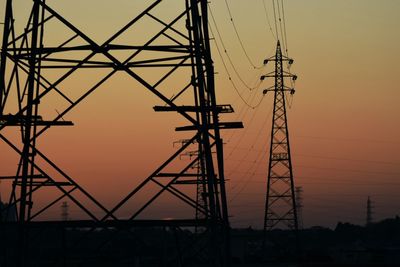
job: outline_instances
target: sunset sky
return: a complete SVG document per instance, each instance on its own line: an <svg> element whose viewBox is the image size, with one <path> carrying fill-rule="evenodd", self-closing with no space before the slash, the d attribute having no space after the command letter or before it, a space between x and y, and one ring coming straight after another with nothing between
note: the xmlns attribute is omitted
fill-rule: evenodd
<svg viewBox="0 0 400 267"><path fill-rule="evenodd" d="M365 224L367 196L371 196L373 204L373 219L378 220L400 214L400 128L399 124L400 106L398 102L400 98L400 36L398 28L400 24L400 0L338 0L324 1L316 0L284 0L289 56L295 60L291 70L299 77L288 114L295 183L303 188L303 220L306 227L317 225L333 227L339 221ZM108 206L112 206L153 170L174 151L173 142L186 137L173 131L176 126L183 126L185 122L170 115L154 113L152 107L161 103L126 75L118 74L64 118L75 123L74 127L50 131L40 140L39 147L63 169ZM272 106L272 94L263 97L262 90L272 84L267 80L254 90L246 88L229 63L228 55L244 82L250 85L256 84L262 74L273 70L271 64L255 70L247 58L235 33L225 1L215 0L209 3L227 52L222 54L233 82L230 81L216 46L223 48L218 35L211 41L216 72L217 96L221 104L231 103L237 113L227 116L226 120L242 120L246 129L224 131L226 173L231 222L234 227L261 227L263 222ZM86 1L46 1L86 33L101 43L139 12L142 5L136 1L121 0L119 6L106 0ZM266 58L274 54L276 40L268 25L263 0L227 0L243 46L251 61L259 67ZM65 85L71 98L80 95L79 88L86 88L107 72L90 70L78 74L76 78ZM0 144L0 162L6 162L5 172L10 175L15 169L16 157L4 144ZM120 41L143 40L153 31L153 24L144 20L142 28L123 37ZM181 9L176 0L169 0L165 7L154 12L164 18L173 18ZM16 18L17 27L22 28L26 20L23 15L29 9L30 1L15 0L15 7L22 19ZM68 37L68 33L55 25L49 27L49 43L55 43ZM49 96L53 104L43 107L52 118L66 105L56 96ZM165 217L177 207L167 205L156 209ZM273 27L272 1L264 0L268 16ZM143 71L142 74L152 80L156 72ZM0 187L4 201L7 189L3 183ZM256 108L250 108L240 99L239 94L251 107L262 101ZM4 15L3 0L0 11L1 21ZM59 210L54 210L53 218L59 218ZM211 29L216 33L215 24L210 20ZM177 75L170 85L180 81ZM49 73L49 77L56 77L56 73ZM147 6L151 1L142 1ZM70 212L74 216L75 206Z"/></svg>
<svg viewBox="0 0 400 267"><path fill-rule="evenodd" d="M399 85L400 79L398 63L400 58L398 48L400 44L400 35L398 31L400 5L399 1L316 1L285 1L289 55L295 59L292 70L298 74L297 89L289 115L289 127L292 143L293 160L296 185L303 187L303 218L305 226L320 224L334 226L337 221L347 221L359 224L365 224L367 195L371 196L374 208L374 219L378 220L399 214L400 164L399 118L400 108L398 101L400 97ZM261 1L252 1L252 5L238 1L229 1L237 25L252 59L259 62L273 49L275 42L266 22ZM260 164L254 176L246 174L237 181L245 180L245 185L236 185L233 181L231 197L237 196L232 203L232 211L250 205L246 212L249 217L239 216L232 219L243 225L248 224L255 225L263 219L258 213L262 212L267 159L264 164ZM262 118L270 115L272 95L268 95L258 110L252 110L242 119L248 128L238 135L246 134L234 155L227 161L242 160L249 148L254 148L245 159L252 161L257 157L257 150L268 148L267 142L270 120L265 126L263 135L253 142L262 126ZM249 82L258 72L252 70L240 50L229 20L223 1L210 5L221 15L217 18L225 35L230 41L225 42L231 47L233 60ZM270 20L273 16L271 1L266 1ZM250 121L254 113L261 123ZM232 140L227 147L236 147L236 141ZM223 84L222 74L218 81Z"/></svg>

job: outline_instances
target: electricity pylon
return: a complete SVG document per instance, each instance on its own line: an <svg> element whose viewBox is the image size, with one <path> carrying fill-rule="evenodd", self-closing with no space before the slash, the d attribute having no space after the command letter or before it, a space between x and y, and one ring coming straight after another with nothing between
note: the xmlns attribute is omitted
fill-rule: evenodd
<svg viewBox="0 0 400 267"><path fill-rule="evenodd" d="M366 218L366 226L372 225L371 224L373 221L372 215L373 213L373 209L372 202L370 196L368 196L367 201Z"/></svg>
<svg viewBox="0 0 400 267"><path fill-rule="evenodd" d="M61 11L56 9L52 1L34 0L31 5L31 13L26 19L26 26L21 33L15 25L16 19L13 0L7 0L0 63L0 139L20 157L15 176L8 174L0 178L11 182L11 193L7 207L16 214L19 238L1 239L0 248L16 246L15 252L6 256L10 262L17 262L21 266L51 255L39 255L39 251L47 251L32 244L42 244L29 235L29 231L33 226L46 229L52 226L78 229L87 232L84 237L97 234L96 229L115 229L129 232L136 227L187 228L204 227L205 231L195 237L196 241L175 252L171 251L163 264L182 264L187 260L199 260L210 266L228 266L230 257L228 208L226 198L221 129L243 128L242 122L220 122L220 115L234 111L230 105L218 105L215 92L214 71L208 32L208 12L206 0L182 0L172 5L177 11L175 16L159 17L165 9L161 4L171 4L171 1L157 0L144 3L145 7L103 43L99 43L62 15ZM43 134L57 126L73 126L72 122L63 119L112 77L122 72L158 99L161 105L153 107L155 111L175 113L188 124L175 129L189 135L188 140L137 186L126 195L112 208L107 208L97 199L79 184L78 179L70 176L49 157L44 154L36 141L40 137L45 142ZM194 210L192 217L185 219L145 219L143 214L160 196L167 194ZM91 86L83 88L84 92L80 95L70 96L67 82L78 70L83 72L88 69L101 69L109 72ZM79 208L86 219L48 222L37 219L65 199ZM142 25L149 20L157 26L155 32L142 43L120 43L133 35L129 30L145 30ZM66 39L50 46L46 39L52 36L45 30L52 25L58 25ZM45 189L59 194L40 207L35 201L35 195ZM63 100L62 109L57 115L43 111L42 106L56 108L52 94ZM134 209L127 203L143 192L147 192L145 202ZM193 150L200 151L186 164L178 163L180 155ZM140 73L139 69L162 69L166 72L155 71L151 79ZM73 249L90 247L83 238L74 242ZM198 184L202 185L202 202L197 201ZM117 216L122 209L129 210L129 216L122 218ZM181 83L174 88L169 83L178 76ZM119 1L111 1L110 9L117 5ZM147 191L148 185L157 190L151 192ZM115 55L126 55L123 61ZM200 161L199 169L192 168ZM100 254L101 246L94 252ZM195 258L202 251L202 257ZM25 19L19 16L18 21ZM179 217L171 214L171 218Z"/></svg>
<svg viewBox="0 0 400 267"><path fill-rule="evenodd" d="M68 202L64 201L63 203L62 201L61 210L61 220L64 221L68 221L69 219L69 207Z"/></svg>
<svg viewBox="0 0 400 267"><path fill-rule="evenodd" d="M298 219L296 207L295 186L294 182L291 158L287 117L286 110L286 93L294 94L294 88L286 86L284 82L286 78L292 79L294 82L298 77L284 70L283 62L287 62L290 66L293 62L293 60L283 55L280 43L278 40L275 56L265 60L264 65L271 61L275 63L275 70L265 75L261 76L261 81L269 77L274 78L274 85L264 90L263 93L274 92L274 99L269 159L265 210L264 225L264 239L270 231L274 229L291 229L297 232L298 228Z"/></svg>
<svg viewBox="0 0 400 267"><path fill-rule="evenodd" d="M298 227L299 229L303 229L304 225L303 220L303 188L300 186L296 186L295 190L296 202L296 207L298 222Z"/></svg>

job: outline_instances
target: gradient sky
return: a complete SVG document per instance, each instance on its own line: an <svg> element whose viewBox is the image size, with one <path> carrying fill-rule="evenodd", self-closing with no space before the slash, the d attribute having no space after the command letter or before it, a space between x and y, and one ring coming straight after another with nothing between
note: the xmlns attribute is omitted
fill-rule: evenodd
<svg viewBox="0 0 400 267"><path fill-rule="evenodd" d="M289 111L289 126L292 143L293 160L296 184L303 187L303 219L306 226L318 224L334 226L337 221L348 221L360 224L365 223L367 195L371 196L374 207L374 218L377 220L399 214L398 194L400 187L400 156L398 152L400 147L399 106L399 54L400 35L397 29L400 24L400 18L396 15L400 10L400 1L308 1L285 1L289 55L296 60L292 70L298 74L297 90L292 107ZM253 1L254 5L245 4L241 1L230 1L231 10L243 39L253 60L260 62L265 52L273 49L274 40L266 25L261 1ZM244 175L245 186L233 186L231 195L240 192L233 205L239 207L250 204L248 221L233 218L239 222L253 225L262 220L262 216L255 216L263 210L264 184L267 160L253 175ZM223 32L231 41L226 42L231 47L233 60L250 81L254 73L238 47L224 4L215 2L211 5L220 12L217 21L225 26ZM248 143L239 145L244 148L243 153L252 145L252 137L263 124L249 121L254 113L256 118L270 115L272 95L270 95L257 110L250 112L243 119L247 128ZM265 148L270 121L265 127L265 134L254 143L255 150ZM232 157L240 161L243 157L238 150ZM256 156L251 151L247 159L253 160ZM273 18L272 8L268 17ZM235 147L237 143L233 140L231 146Z"/></svg>
<svg viewBox="0 0 400 267"><path fill-rule="evenodd" d="M365 0L339 0L329 1L311 0L295 1L285 0L285 8L289 55L296 60L291 70L299 76L296 86L297 90L288 114L296 186L303 186L303 218L305 226L320 225L333 227L338 220L361 224L365 222L367 197L371 196L374 208L373 218L377 220L399 214L400 168L400 128L399 123L400 75L399 71L400 53L399 14L400 2L396 0L369 1ZM173 152L172 142L185 137L172 130L184 122L169 115L153 113L152 107L160 102L138 85L125 75L118 75L65 118L75 122L75 127L50 131L40 143L41 149L87 189L109 206L116 202ZM266 95L257 109L250 109L241 101L229 80L214 44L222 45L217 37L212 43L216 71L217 91L219 103L232 103L237 112L226 120L243 120L246 129L224 132L226 167L232 226L262 227L267 169L267 155L271 122L272 95ZM111 9L108 1L96 1L96 10L86 1L59 1L53 4L63 14L96 40L104 40L141 9L136 1L121 0L120 6ZM262 0L227 0L244 46L252 61L260 65L264 59L273 55L276 43L267 23ZM273 71L270 65L256 71L245 57L231 23L225 2L213 0L210 4L229 56L243 79L253 85L263 72ZM229 72L242 97L254 106L262 96L262 88L270 85L267 80L258 90L250 91L241 83L228 63ZM78 75L79 81L71 81L70 95L79 94L78 86L83 88L94 82L101 72L86 72ZM142 22L147 31L134 32L124 37L124 41L141 39L152 31L152 23ZM158 13L164 17L174 17L175 5L170 2ZM7 152L1 152L0 159L8 163L7 170L14 170L14 158ZM55 114L55 109L62 109L63 103L54 97L56 105L45 108L49 114ZM48 29L54 42L64 36L57 33L57 25ZM15 0L16 7L23 12L30 1ZM168 217L169 210L176 210L174 205L157 209L163 216ZM273 23L272 1L265 0L269 17ZM55 209L53 217L59 217L59 211ZM0 185L4 196L6 190L5 185ZM9 151L1 144L0 151ZM152 74L143 72L150 80ZM72 216L75 208L71 207Z"/></svg>

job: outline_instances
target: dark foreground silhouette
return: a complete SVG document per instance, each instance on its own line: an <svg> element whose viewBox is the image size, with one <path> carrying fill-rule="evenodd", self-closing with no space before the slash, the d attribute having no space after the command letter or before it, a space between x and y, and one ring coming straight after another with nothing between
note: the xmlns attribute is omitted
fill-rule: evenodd
<svg viewBox="0 0 400 267"><path fill-rule="evenodd" d="M29 238L30 242L25 250L27 259L26 266L173 266L210 266L205 260L204 253L207 243L201 241L201 237L206 234L199 229L198 234L185 229L167 228L142 228L118 230L112 228L99 230L53 227L38 227L29 229ZM339 222L334 230L322 227L313 227L300 231L300 251L296 250L293 232L282 230L274 230L268 237L267 242L263 243L263 232L252 228L231 230L232 266L400 266L400 217L371 224L365 227ZM21 256L17 243L17 227L1 224L1 259L0 266L17 266L16 260Z"/></svg>

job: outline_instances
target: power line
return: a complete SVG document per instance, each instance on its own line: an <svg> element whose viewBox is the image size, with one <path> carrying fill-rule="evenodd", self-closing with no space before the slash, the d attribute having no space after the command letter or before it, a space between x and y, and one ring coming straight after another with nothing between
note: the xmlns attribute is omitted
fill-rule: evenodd
<svg viewBox="0 0 400 267"><path fill-rule="evenodd" d="M400 173L388 172L370 171L361 170L355 169L347 169L328 167L323 167L309 166L299 165L295 165L295 167L307 168L325 170L332 170L344 172L350 172L363 173L371 175L381 174L388 175L393 175L400 176Z"/></svg>
<svg viewBox="0 0 400 267"><path fill-rule="evenodd" d="M258 153L258 154L255 159L247 169L244 173L245 175L241 178L246 181L245 182L232 198L229 200L232 201L248 186L250 182L257 174L259 167L263 165L261 164L256 164L261 161L263 157L267 156L266 155L262 153ZM236 167L230 173L230 174L235 173L241 173L236 171L238 168L243 162L238 163L240 164L235 165ZM241 183L237 183L231 187L231 190L235 190L240 184ZM249 151L246 156L245 154L243 158L247 157Z"/></svg>
<svg viewBox="0 0 400 267"><path fill-rule="evenodd" d="M262 161L263 157L267 157L265 151L260 150L257 155L255 159L245 173L246 175L244 178L245 182L242 186L230 200L229 199L230 202L237 198L242 192L249 184L255 175L257 175L256 171L257 171L260 166L262 166L263 165L259 164L255 167L256 163ZM237 168L243 163L243 159L246 158L251 151L254 150L254 145L260 137L261 135L264 131L265 126L267 125L267 121L269 121L272 110L266 117L266 118L255 139L254 138L254 143L253 143L248 151L244 156L239 164L235 165L235 169L231 171L231 173L235 172L236 173ZM263 145L264 146L266 146L268 139L266 139ZM239 185L237 184L237 185L232 187L232 191L233 190Z"/></svg>
<svg viewBox="0 0 400 267"><path fill-rule="evenodd" d="M395 141L384 141L376 139L372 139L348 138L339 137L321 136L314 136L302 135L298 135L293 137L302 138L306 138L318 140L323 140L342 141L355 142L353 141L361 142L359 141L374 143L390 144L394 144L399 145L400 143Z"/></svg>
<svg viewBox="0 0 400 267"><path fill-rule="evenodd" d="M277 40L277 36L275 36L275 35L272 28L270 21L269 14L268 16L268 12L265 2L265 0L262 0L263 5L266 17L266 18L269 28L270 31L275 40Z"/></svg>
<svg viewBox="0 0 400 267"><path fill-rule="evenodd" d="M321 156L302 154L293 154L295 155L303 157L317 158L321 159L334 160L346 161L361 162L365 162L381 164L396 165L396 166L400 165L400 162L379 161L372 160L358 159L343 158L337 157Z"/></svg>
<svg viewBox="0 0 400 267"><path fill-rule="evenodd" d="M304 177L298 176L296 177L301 180L300 184L310 184L315 185L326 184L330 184L351 185L361 185L365 187L369 187L374 186L374 187L378 186L397 185L395 186L400 185L400 182L368 182L361 184L359 183L361 182L353 182L342 179L340 181L335 178L331 178L323 177L322 181L321 177L312 177L313 178L313 179L317 179L319 181L302 181L304 179L311 178L311 177ZM236 180L235 183L244 184L265 184L265 182L261 181L248 181L244 179L242 180ZM259 173L255 173L255 175L260 176L264 176ZM259 193L263 195L265 194L263 193Z"/></svg>
<svg viewBox="0 0 400 267"><path fill-rule="evenodd" d="M288 47L288 43L286 27L286 22L284 6L284 2L285 1L281 0L282 9L283 19L284 32L285 44L286 55L289 57Z"/></svg>
<svg viewBox="0 0 400 267"><path fill-rule="evenodd" d="M277 0L278 17L279 26L281 37L282 38L277 38L282 40L282 44L284 48L284 50L286 50L286 46L284 37L283 30L281 14L282 13L281 8L279 2L279 0Z"/></svg>
<svg viewBox="0 0 400 267"><path fill-rule="evenodd" d="M256 110L248 122L248 124L244 131L242 131L242 133L240 137L236 143L232 150L228 156L225 160L228 160L232 154L236 149L239 145L244 137L245 136L247 136L247 132L249 128L252 124L254 120L258 110ZM267 124L269 119L272 112L270 111L267 116L265 120L263 121L262 125L257 133L256 137L253 140L253 142L250 147L249 151L253 150L254 152L254 146L255 144L258 140L263 130ZM263 152L265 151L261 150L257 152ZM228 143L229 143L231 139L229 139ZM250 153L248 152L246 155L247 155Z"/></svg>
<svg viewBox="0 0 400 267"><path fill-rule="evenodd" d="M253 172L250 172L250 169L254 168L254 165L264 157L266 157L266 154L259 153L257 157L252 166L248 169L248 174L250 174L246 177L245 178L246 180L242 186L236 193L229 201L230 202L234 201L252 181L252 180L256 174L256 171L263 165L259 164L257 165ZM234 189L235 187L231 188Z"/></svg>
<svg viewBox="0 0 400 267"><path fill-rule="evenodd" d="M286 26L286 19L284 7L284 1L282 0L272 0L273 9L274 13L275 37L276 40L280 40L284 49L286 57L287 56L289 56L288 49L288 42ZM268 21L270 19L269 18L265 2L265 0L263 0L264 8L266 15ZM272 27L269 23L270 27L271 31L272 31Z"/></svg>
<svg viewBox="0 0 400 267"><path fill-rule="evenodd" d="M302 154L295 153L291 154L294 156L303 157L315 158L327 160L347 161L358 162L364 162L380 164L384 164L398 166L400 165L400 162L388 161L369 160L367 159L355 159L338 157L324 156L314 155L306 154ZM241 150L246 150L249 148L245 147L237 147L234 149ZM257 152L262 151L264 150L254 150L254 152ZM253 133L256 134L257 134L257 132ZM230 144L226 145L229 146L229 145Z"/></svg>
<svg viewBox="0 0 400 267"><path fill-rule="evenodd" d="M237 113L235 118L234 121L244 121L245 116L246 117L250 110L254 110L245 104L240 106L240 111ZM229 132L226 136L227 143L231 143L230 142L237 132L238 131L229 131ZM256 93L255 95L255 91L254 91L247 97L247 101L250 101L250 103L254 100ZM247 128L246 126L244 131L247 133L248 131L248 126ZM240 98L238 95L238 100L240 100ZM236 103L236 99L235 102L233 103ZM230 136L229 134L230 132Z"/></svg>
<svg viewBox="0 0 400 267"><path fill-rule="evenodd" d="M244 103L249 107L253 109L256 109L261 103L264 98L264 95L262 95L259 101L256 105L252 105L252 104L247 102L244 98L240 92L238 88L234 82L223 57L221 51L217 42L214 42L218 53L220 57L225 70L232 85L238 95L243 102ZM212 27L210 27L210 31L213 37L215 37L215 35L212 29Z"/></svg>
<svg viewBox="0 0 400 267"><path fill-rule="evenodd" d="M230 18L230 20L236 34L237 38L244 53L248 61L254 69L259 69L263 67L262 65L260 66L256 66L250 58L247 51L246 50L243 43L242 39L239 34L238 30L236 26L236 24L233 18L231 10L227 0L225 0L225 2Z"/></svg>
<svg viewBox="0 0 400 267"><path fill-rule="evenodd" d="M224 42L218 26L217 24L211 8L209 5L209 9L212 20L213 23L220 41L225 54L227 54L226 55L231 66L237 76L244 86L248 88L250 91L256 89L258 89L261 84L262 81L259 79L260 75L261 74L257 74L257 83L253 86L248 85L248 83L246 83L238 71L228 51Z"/></svg>
<svg viewBox="0 0 400 267"><path fill-rule="evenodd" d="M279 36L278 31L276 13L275 0L272 1L273 5L274 17L275 31L277 40L279 40Z"/></svg>
<svg viewBox="0 0 400 267"><path fill-rule="evenodd" d="M280 0L272 0L274 15L274 20L276 35L276 39L280 41L285 52L284 54L288 57L289 57L287 40L286 21L284 6L284 4L283 0L279 1ZM292 107L293 103L293 95L291 94L289 99L285 93L285 97L288 104L288 108L290 109ZM286 61L287 65L288 72L290 75L292 74L290 69L291 65L288 60L287 62ZM292 88L294 88L295 82L292 78L290 82ZM264 8L267 18L268 14L265 3L264 1ZM280 33L279 35L278 29L278 25L279 23L279 29Z"/></svg>
<svg viewBox="0 0 400 267"><path fill-rule="evenodd" d="M342 172L352 172L361 173L369 175L383 175L400 176L400 173L396 172L373 171L369 171L357 169L345 169L341 168L325 167L310 166L304 165L293 165L293 167L297 169L298 168L312 169L319 170L332 170ZM265 173L261 172L263 173L255 173L259 175L264 175ZM322 177L306 177L309 178L315 178L317 179ZM234 171L236 172L234 173L246 173L244 172ZM365 178L363 178L364 180L365 182Z"/></svg>
<svg viewBox="0 0 400 267"><path fill-rule="evenodd" d="M266 151L262 150L258 150L254 149L254 146L259 139L264 130L268 123L269 122L272 111L270 110L267 115L259 129L256 133L256 137L254 138L252 143L249 148L245 149L248 150L247 154L241 159L243 159L248 156L248 154L252 151L262 153ZM248 130L253 123L254 120L256 116L258 110L256 110L248 122L247 126L244 131L240 132L242 133L240 137L236 143L236 145L234 145L232 150L228 156L225 160L228 160L233 153L239 146L239 145L242 141L243 137L248 135ZM232 137L228 140L228 144L229 144Z"/></svg>

